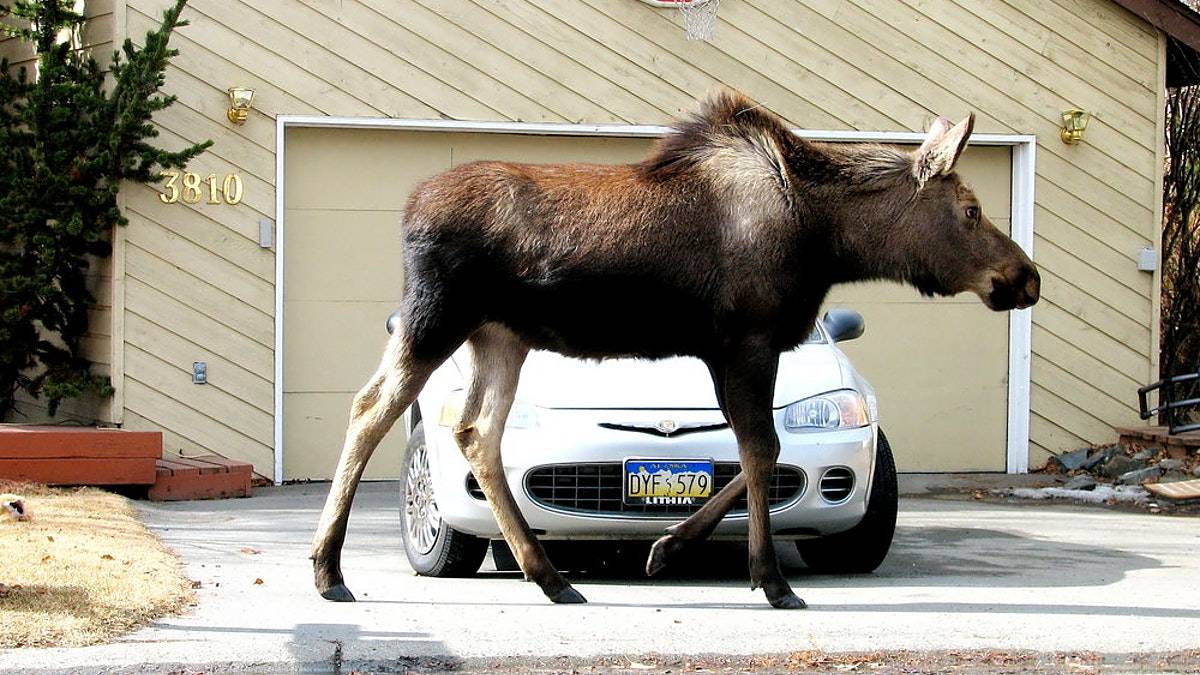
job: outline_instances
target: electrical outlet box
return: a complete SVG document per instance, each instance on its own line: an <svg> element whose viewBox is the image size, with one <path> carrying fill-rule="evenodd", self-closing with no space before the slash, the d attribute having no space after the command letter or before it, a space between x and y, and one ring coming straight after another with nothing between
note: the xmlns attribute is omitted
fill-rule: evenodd
<svg viewBox="0 0 1200 675"><path fill-rule="evenodd" d="M274 224L272 220L268 218L261 218L259 222L259 246L263 248L271 248L274 244Z"/></svg>
<svg viewBox="0 0 1200 675"><path fill-rule="evenodd" d="M193 362L192 379L193 384L207 384L207 363L202 361Z"/></svg>
<svg viewBox="0 0 1200 675"><path fill-rule="evenodd" d="M1154 272L1157 268L1157 253L1155 249L1151 247L1144 247L1139 251L1138 266L1139 271Z"/></svg>

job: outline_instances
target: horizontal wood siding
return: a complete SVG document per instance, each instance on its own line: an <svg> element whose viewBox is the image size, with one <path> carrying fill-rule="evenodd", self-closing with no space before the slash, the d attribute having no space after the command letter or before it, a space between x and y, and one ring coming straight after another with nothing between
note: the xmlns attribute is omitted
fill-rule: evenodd
<svg viewBox="0 0 1200 675"><path fill-rule="evenodd" d="M1035 258L1044 271L1044 301L1034 309L1031 461L1082 443L1108 440L1112 425L1135 423L1133 387L1151 376L1154 278L1135 269L1139 249L1154 242L1160 35L1109 0L975 2L968 0L730 0L721 5L716 36L711 43L685 41L678 14L629 0L288 0L284 9L241 0L191 0L173 44L182 51L169 70L165 91L179 96L179 104L157 116L165 144L211 139L217 144L191 167L200 174L239 172L247 185L242 205L162 205L149 188L129 188L124 321L128 324L123 385L130 426L160 428L182 448L251 459L260 473L271 474L274 262L272 251L257 246L258 219L275 217L275 114L298 114L435 119L666 123L717 82L740 87L801 128L920 131L938 113L957 118L975 110L978 131L1038 135ZM168 0L126 0L123 32L136 38L155 25ZM1084 143L1070 147L1057 140L1060 111L1077 106L1095 113ZM224 118L226 88L235 84L256 89L255 108L244 127L231 127ZM193 360L209 361L211 385L189 384Z"/></svg>

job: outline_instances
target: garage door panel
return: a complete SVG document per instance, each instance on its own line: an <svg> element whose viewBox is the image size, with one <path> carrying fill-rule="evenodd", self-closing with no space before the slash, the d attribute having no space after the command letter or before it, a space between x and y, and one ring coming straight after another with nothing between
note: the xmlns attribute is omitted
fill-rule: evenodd
<svg viewBox="0 0 1200 675"><path fill-rule="evenodd" d="M332 476L342 447L353 395L344 393L293 393L285 397L284 404L285 427L284 436L286 451L284 457L284 475L289 479L327 479ZM402 424L397 424L379 445L367 466L364 477L369 480L395 478L399 473L406 437Z"/></svg>
<svg viewBox="0 0 1200 675"><path fill-rule="evenodd" d="M880 302L899 308L934 306L982 305L978 296L970 292L961 293L950 297L935 297L931 298L923 296L913 287L896 282L879 281L844 285L836 287L830 292L828 303Z"/></svg>
<svg viewBox="0 0 1200 675"><path fill-rule="evenodd" d="M403 132L405 142L397 143L395 130L356 130L352 132L315 128L296 128L288 130L285 139L286 200L288 209L402 210L409 191L420 181L451 167L451 149L446 142L447 134L435 132Z"/></svg>
<svg viewBox="0 0 1200 675"><path fill-rule="evenodd" d="M403 277L399 211L357 211L315 209L286 212L286 228L285 301L371 301L392 303L394 309L400 302Z"/></svg>
<svg viewBox="0 0 1200 675"><path fill-rule="evenodd" d="M642 158L653 140L636 138L605 138L299 128L287 132L286 245L284 268L284 436L285 478L330 478L340 451L352 397L377 367L387 337L382 327L388 314L398 306L402 287L401 214L409 192L420 181L460 163L484 159L532 162L630 162ZM367 478L397 478L404 435L394 431L368 467Z"/></svg>
<svg viewBox="0 0 1200 675"><path fill-rule="evenodd" d="M862 312L867 326L863 338L840 345L878 392L881 421L890 438L900 471L1005 471L1007 454L1008 314L989 311L973 293L962 293L949 298L922 298L915 289L897 283L875 282L835 287L825 307L844 306ZM1011 150L1007 147L971 147L964 152L956 168L965 181L973 186L986 214L1001 231L1011 232Z"/></svg>
<svg viewBox="0 0 1200 675"><path fill-rule="evenodd" d="M614 137L505 135L501 134L457 134L452 141L452 160L454 165L481 160L498 160L524 162L555 163L581 161L595 163L625 163L639 161L645 157L655 139Z"/></svg>
<svg viewBox="0 0 1200 675"><path fill-rule="evenodd" d="M364 302L327 303L323 302L286 302L285 307L285 351L284 388L285 396L294 392L355 392L364 385L379 364L387 338L385 327L386 318L395 308L395 303Z"/></svg>
<svg viewBox="0 0 1200 675"><path fill-rule="evenodd" d="M1008 315L989 311L981 305L909 305L899 309L891 303L856 302L845 305L863 313L867 330L861 339L839 344L860 371L877 390L881 423L889 435L900 471L1004 471L1006 464Z"/></svg>
<svg viewBox="0 0 1200 675"><path fill-rule="evenodd" d="M1011 215L1011 148L1004 146L969 146L962 154L955 168L960 175L974 190L983 208L983 212L994 222L998 219L1009 219Z"/></svg>

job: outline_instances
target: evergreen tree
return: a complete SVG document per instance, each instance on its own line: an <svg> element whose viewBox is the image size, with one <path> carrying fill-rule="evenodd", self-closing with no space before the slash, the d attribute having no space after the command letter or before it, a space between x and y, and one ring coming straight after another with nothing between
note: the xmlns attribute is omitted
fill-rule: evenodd
<svg viewBox="0 0 1200 675"><path fill-rule="evenodd" d="M151 122L152 114L171 105L176 97L160 94L168 61L177 51L167 47L172 30L187 23L178 19L187 0L179 0L164 13L161 27L147 34L143 48L137 48L127 39L106 70L70 36L78 36L84 21L71 0L19 0L10 5L0 4L5 31L31 45L38 61L36 77L0 61L0 419L12 409L17 391L45 398L52 416L62 400L93 391L107 396L112 390L107 378L94 374L79 350L87 327L87 306L94 301L85 284L90 258L109 256L112 229L127 222L118 208L117 195L122 181L158 182L164 169L182 167L211 144L211 140L174 152L159 149L150 142L159 134Z"/></svg>

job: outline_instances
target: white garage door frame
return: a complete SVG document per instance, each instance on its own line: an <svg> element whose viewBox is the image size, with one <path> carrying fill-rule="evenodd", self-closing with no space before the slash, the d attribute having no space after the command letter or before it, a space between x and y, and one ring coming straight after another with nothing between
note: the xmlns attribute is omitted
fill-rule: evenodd
<svg viewBox="0 0 1200 675"><path fill-rule="evenodd" d="M276 178L274 410L274 479L277 484L282 481L284 452L283 431L284 298L283 277L286 234L285 217L285 132L291 127L358 129L375 129L533 135L635 137L655 138L666 134L670 127L654 125L609 125L400 119L281 115L276 118ZM1030 392L1032 309L1010 311L1006 469L1008 473L1027 473L1030 432ZM1011 216L1011 237L1033 258L1036 136L1017 134L973 134L969 143L982 146L1007 146L1012 148ZM874 142L916 145L924 139L924 134L914 132L820 131L796 129L795 134L808 140L839 142Z"/></svg>

